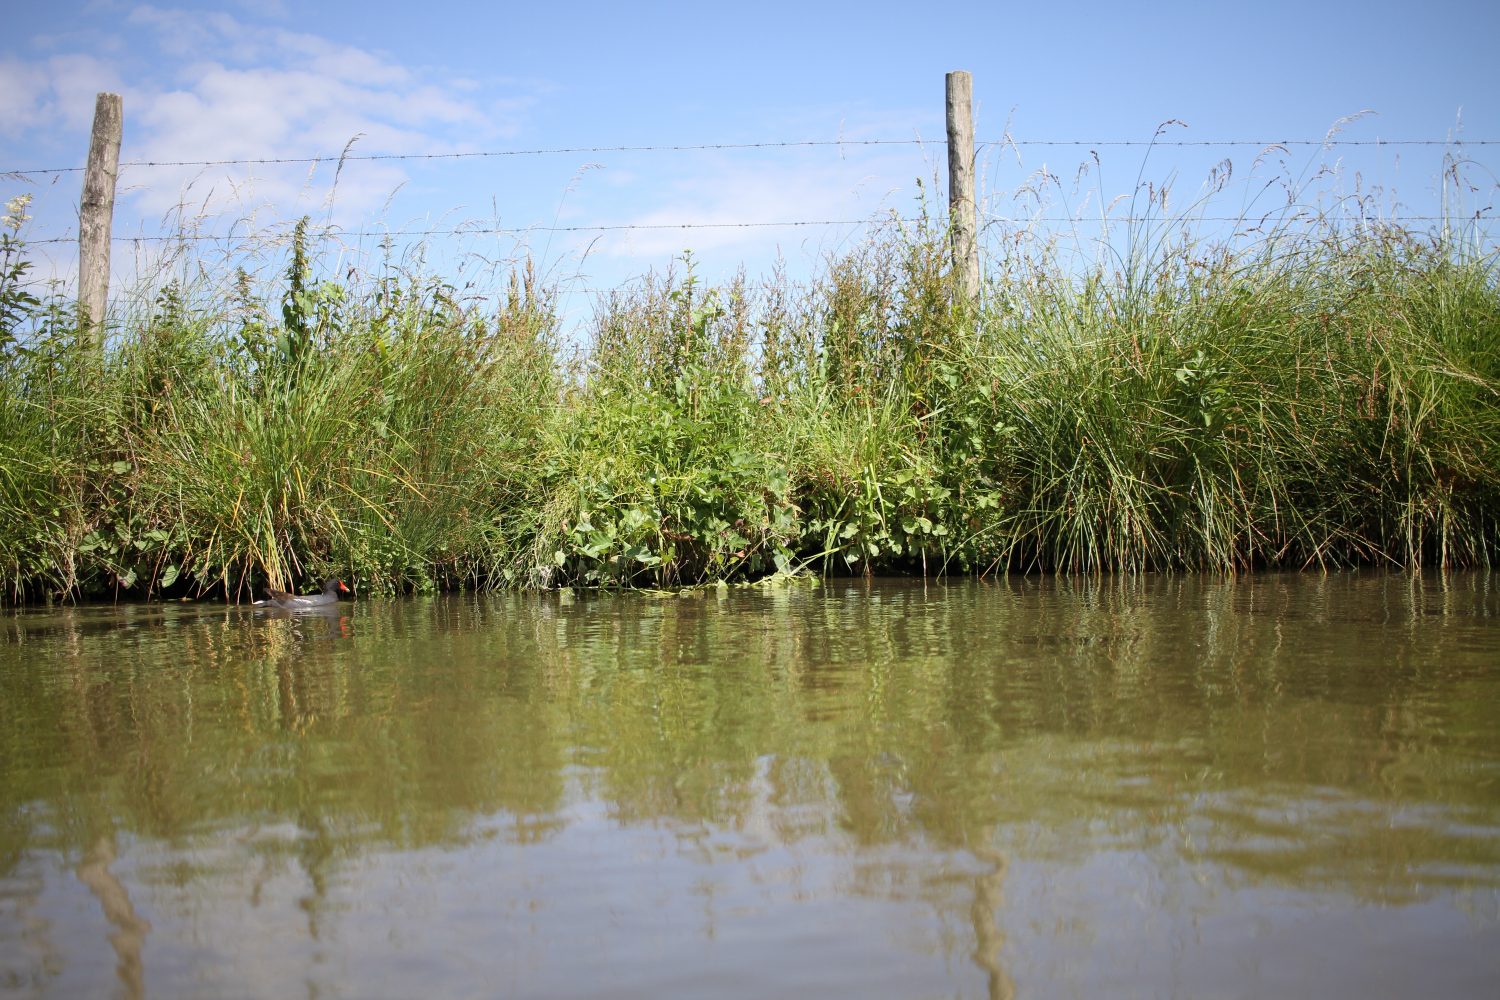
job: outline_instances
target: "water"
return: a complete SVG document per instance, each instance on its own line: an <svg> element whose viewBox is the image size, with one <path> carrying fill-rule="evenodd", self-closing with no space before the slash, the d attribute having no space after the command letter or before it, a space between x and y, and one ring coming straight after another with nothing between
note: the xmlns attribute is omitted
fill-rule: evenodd
<svg viewBox="0 0 1500 1000"><path fill-rule="evenodd" d="M1500 962L1500 576L1345 574L1122 581L863 582L679 596L508 595L344 604L337 615L275 618L207 604L7 612L0 620L0 996L1033 997L1494 997Z"/></svg>

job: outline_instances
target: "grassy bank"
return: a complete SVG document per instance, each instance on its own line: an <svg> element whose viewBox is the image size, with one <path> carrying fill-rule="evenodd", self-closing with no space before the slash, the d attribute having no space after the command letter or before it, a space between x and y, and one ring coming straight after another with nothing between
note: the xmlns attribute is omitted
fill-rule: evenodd
<svg viewBox="0 0 1500 1000"><path fill-rule="evenodd" d="M685 266L622 289L600 302L583 348L561 342L551 290L523 269L483 305L461 300L441 279L395 269L325 278L301 237L273 284L225 274L130 297L103 352L80 351L71 308L27 296L25 248L10 229L0 282L0 579L5 601L67 595L250 594L266 584L305 585L333 571L374 590L567 585L671 586L789 571L943 573L1486 564L1500 556L1500 302L1495 259L1398 229L1311 227L1221 246L1197 242L1183 226L1130 253L1082 267L1035 243L991 260L978 314L953 305L941 228L885 228L805 284L778 278L706 288Z"/></svg>

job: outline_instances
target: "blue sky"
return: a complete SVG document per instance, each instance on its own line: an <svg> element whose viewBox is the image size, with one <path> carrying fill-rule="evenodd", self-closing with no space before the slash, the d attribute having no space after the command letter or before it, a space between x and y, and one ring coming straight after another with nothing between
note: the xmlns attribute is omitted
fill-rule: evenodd
<svg viewBox="0 0 1500 1000"><path fill-rule="evenodd" d="M186 226L201 234L273 232L304 213L344 234L326 249L325 264L368 263L380 230L466 230L427 238L428 258L451 277L530 254L577 295L618 285L693 247L705 277L717 281L742 263L755 276L781 258L798 274L860 239L861 226L552 230L582 227L856 220L917 211L920 181L946 183L942 84L948 69L972 72L979 139L1147 140L1170 119L1164 139L1319 139L1344 118L1341 139L1470 139L1470 146L1292 147L1263 154L1260 147L1162 147L1090 146L982 147L981 195L993 235L1042 217L1120 213L1138 178L1171 185L1173 211L1193 203L1217 163L1229 158L1234 180L1203 213L1230 215L1286 197L1274 178L1307 184L1300 197L1328 201L1360 192L1384 215L1436 215L1446 154L1466 158L1466 212L1495 203L1500 146L1471 143L1500 139L1500 93L1493 70L1500 6L1492 2L1366 3L980 3L939 7L875 2L457 4L395 2L147 4L61 1L10 5L0 56L0 171L81 165L97 90L124 94L123 161L327 157L324 163L124 168L116 214L116 236L156 236ZM921 142L732 150L573 153L432 160L349 160L335 177L338 154L354 138L353 155L463 153L579 147L888 139ZM81 174L0 176L0 198L31 192L31 238L74 237ZM115 272L124 283L153 262L159 244L116 244ZM38 244L45 269L67 279L75 269L72 243Z"/></svg>

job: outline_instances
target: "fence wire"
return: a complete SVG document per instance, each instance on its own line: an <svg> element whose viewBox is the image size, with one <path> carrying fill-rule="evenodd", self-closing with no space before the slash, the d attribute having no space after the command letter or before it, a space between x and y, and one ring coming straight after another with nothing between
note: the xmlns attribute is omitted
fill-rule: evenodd
<svg viewBox="0 0 1500 1000"><path fill-rule="evenodd" d="M862 219L743 222L703 222L512 227L469 227L446 229L427 229L346 231L331 227L309 233L310 237L319 239L368 240L407 238L498 236L518 237L539 234L598 233L629 231L759 229L848 226L913 225L931 221L916 217L889 216ZM247 233L241 235L186 233L163 235L112 235L111 240L116 243L256 242L290 238L289 234ZM1024 217L994 217L985 220L986 225L1064 224L1077 226L1128 225L1150 221L1154 217L1130 216L1099 218L1080 218L1056 216ZM1481 219L1477 213L1471 216L1406 215L1385 217L1361 216L1357 220L1366 224L1425 223L1445 222L1455 225ZM1195 222L1234 223L1252 230L1284 218L1281 214L1262 217L1192 215L1185 218ZM76 235L25 240L30 245L76 243Z"/></svg>
<svg viewBox="0 0 1500 1000"><path fill-rule="evenodd" d="M356 154L346 149L338 155L199 160L133 160L120 163L120 169L183 168L296 165L384 161L431 161L605 153L667 153L780 149L943 145L920 138L825 139L566 147L433 153ZM785 229L920 223L921 219L892 216L863 218L724 222L646 223L507 227L470 225L448 228L342 231L328 226L317 237L353 241L422 238L496 237L665 230ZM1010 136L977 142L976 149L1044 147L1088 148L1119 147L1231 147L1265 149L1301 147L1480 147L1500 145L1500 139L1362 139L1327 137L1319 139L1183 139L1158 136L1148 139L1020 139ZM180 232L166 235L112 236L114 243L226 243L284 239L282 233L210 234ZM1132 225L1145 219L1130 217L1083 218L1064 216L1004 216L992 215L985 221L991 225L1065 224L1075 226ZM1462 223L1482 219L1490 207L1466 217L1419 215L1360 218L1365 223ZM83 166L0 170L0 178L22 180L32 177L82 172ZM1194 222L1233 223L1254 229L1257 216L1190 216ZM26 242L39 245L70 243L78 238L73 235L31 239ZM1285 213L1259 217L1261 225L1272 219L1286 220Z"/></svg>
<svg viewBox="0 0 1500 1000"><path fill-rule="evenodd" d="M120 168L160 168L287 165L381 161L428 161L579 154L712 151L822 147L916 146L944 144L918 138L904 139L852 139L764 141L760 142L560 147L530 149L423 153L361 154L348 153L311 156L200 160L135 160L119 163ZM1294 147L1464 147L1500 145L1500 139L1160 139L1019 139L1007 137L976 142L976 149L1000 147L1230 147L1253 148ZM84 166L13 169L0 171L0 176L18 178L39 175L57 175L84 171Z"/></svg>

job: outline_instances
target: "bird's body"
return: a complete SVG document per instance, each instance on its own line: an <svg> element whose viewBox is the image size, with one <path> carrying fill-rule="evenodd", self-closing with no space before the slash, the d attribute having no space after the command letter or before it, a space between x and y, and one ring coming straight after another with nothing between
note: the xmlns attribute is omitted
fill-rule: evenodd
<svg viewBox="0 0 1500 1000"><path fill-rule="evenodd" d="M348 587L338 578L329 578L325 582L322 593L305 596L269 589L270 597L265 600L253 602L258 607L269 607L290 611L313 610L325 609L336 605L341 592L348 593Z"/></svg>

